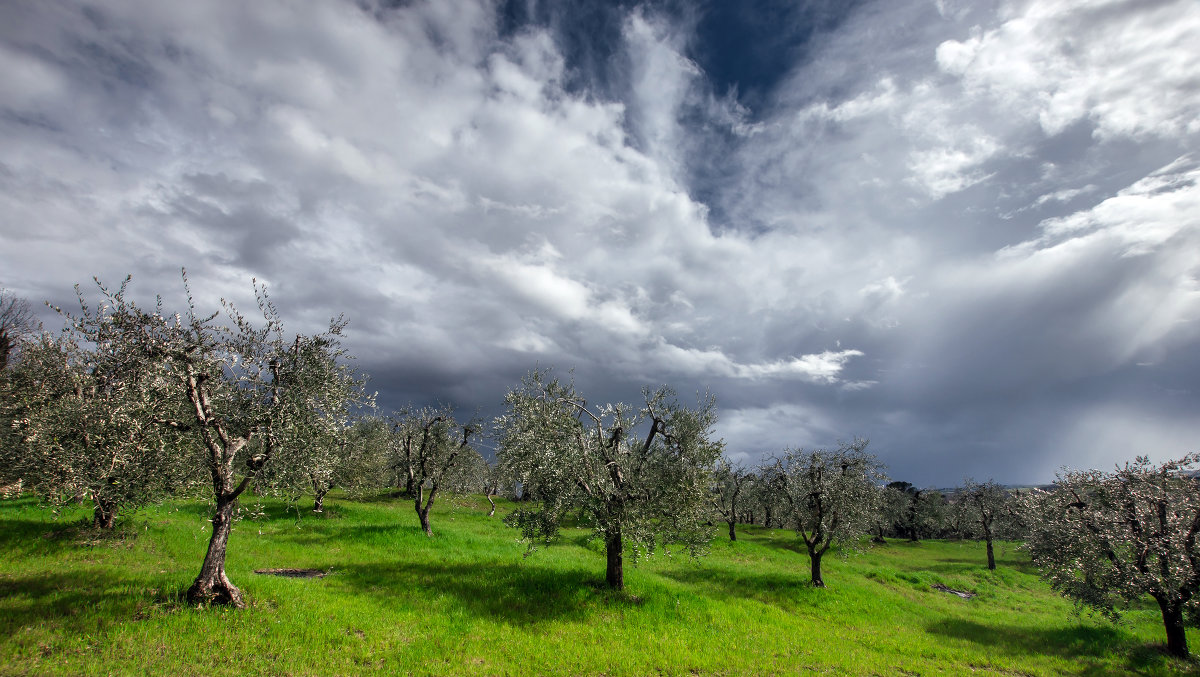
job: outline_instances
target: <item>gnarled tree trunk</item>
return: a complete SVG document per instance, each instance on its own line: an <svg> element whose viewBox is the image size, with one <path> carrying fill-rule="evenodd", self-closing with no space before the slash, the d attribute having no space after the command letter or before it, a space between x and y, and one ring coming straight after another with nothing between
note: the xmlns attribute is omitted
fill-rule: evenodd
<svg viewBox="0 0 1200 677"><path fill-rule="evenodd" d="M731 541L736 541L735 520L731 518L728 522L729 537Z"/></svg>
<svg viewBox="0 0 1200 677"><path fill-rule="evenodd" d="M227 577L224 568L227 545L233 521L234 510L237 504L237 497L228 492L218 498L217 507L212 520L213 531L200 573L186 593L186 599L191 604L220 604L243 608L245 604L241 592Z"/></svg>

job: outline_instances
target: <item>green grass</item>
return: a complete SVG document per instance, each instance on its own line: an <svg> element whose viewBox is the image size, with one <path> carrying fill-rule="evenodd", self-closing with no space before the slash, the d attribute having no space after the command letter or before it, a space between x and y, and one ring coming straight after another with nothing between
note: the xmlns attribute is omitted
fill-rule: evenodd
<svg viewBox="0 0 1200 677"><path fill-rule="evenodd" d="M1080 616L1038 579L1026 556L1008 543L998 548L998 571L988 573L980 544L928 541L914 545L896 541L851 558L825 557L826 590L807 587L808 559L792 532L747 527L733 544L717 529L709 557L659 556L627 570L625 595L602 589L604 554L575 530L531 556L497 517L486 518L483 498L444 500L434 511L432 540L422 534L409 501L328 501L325 516L291 513L280 503L265 501L265 516L239 521L231 538L227 572L250 600L246 610L188 608L179 598L198 570L207 541L207 508L202 502L174 502L126 518L115 537L98 538L84 525L85 510L54 516L28 498L0 502L0 674L258 675L357 674L838 674L919 675L1197 674L1197 666L1162 654L1163 630L1155 607L1138 608L1119 625L1086 615ZM253 574L254 569L275 567L318 568L333 572L322 579L290 579ZM934 582L979 593L968 601L930 588ZM1194 650L1200 651L1200 633L1188 633Z"/></svg>

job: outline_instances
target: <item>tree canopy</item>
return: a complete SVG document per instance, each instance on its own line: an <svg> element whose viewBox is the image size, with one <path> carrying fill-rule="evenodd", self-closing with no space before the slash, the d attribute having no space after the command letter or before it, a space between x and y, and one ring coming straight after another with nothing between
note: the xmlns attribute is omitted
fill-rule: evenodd
<svg viewBox="0 0 1200 677"><path fill-rule="evenodd" d="M814 587L825 587L821 567L821 558L833 543L839 542L853 548L861 536L869 531L879 495L878 487L884 478L882 467L875 457L865 452L868 440L856 439L833 450L788 450L778 462L776 475L779 489L788 506L792 523L807 548L810 559L811 583Z"/></svg>
<svg viewBox="0 0 1200 677"><path fill-rule="evenodd" d="M505 396L507 412L495 421L500 443L498 455L507 472L534 492L533 506L521 506L506 517L506 523L519 529L531 543L556 536L564 514L580 512L596 536L604 541L607 556L606 583L615 590L624 588L623 556L627 551L635 561L666 543L680 543L696 555L708 545L712 469L721 453L722 443L711 436L715 419L715 399L705 395L694 408L679 404L670 388L644 389L640 407L622 403L590 406L572 384L554 378L546 371L533 371Z"/></svg>
<svg viewBox="0 0 1200 677"><path fill-rule="evenodd" d="M1083 604L1115 617L1119 610L1147 594L1156 601L1162 613L1170 653L1186 658L1189 654L1184 627L1184 612L1196 613L1200 576L1200 546L1196 545L1200 527L1200 488L1190 470L1200 462L1200 454L1195 453L1154 466L1145 455L1112 471L1065 471L1059 474L1055 488L1048 492L1034 491L1024 499L1030 534L1025 546L1053 588Z"/></svg>

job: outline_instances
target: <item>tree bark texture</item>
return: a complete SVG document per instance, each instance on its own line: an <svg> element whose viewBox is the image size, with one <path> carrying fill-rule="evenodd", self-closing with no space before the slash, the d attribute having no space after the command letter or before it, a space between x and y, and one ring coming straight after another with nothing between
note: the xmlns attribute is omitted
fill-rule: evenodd
<svg viewBox="0 0 1200 677"><path fill-rule="evenodd" d="M996 566L992 539L989 534L986 540L986 548L988 567L989 570L995 570Z"/></svg>
<svg viewBox="0 0 1200 677"><path fill-rule="evenodd" d="M245 604L241 592L227 577L224 568L227 545L232 526L234 510L237 504L237 497L223 496L218 499L217 508L212 519L213 529L208 548L200 573L186 593L186 598L189 604L218 604L244 608Z"/></svg>
<svg viewBox="0 0 1200 677"><path fill-rule="evenodd" d="M735 521L732 519L728 521L729 537L731 541L737 541L736 534L735 525Z"/></svg>
<svg viewBox="0 0 1200 677"><path fill-rule="evenodd" d="M606 584L612 589L620 591L624 589L623 562L623 546L621 532L617 531L606 538L606 553L607 557L606 578Z"/></svg>
<svg viewBox="0 0 1200 677"><path fill-rule="evenodd" d="M333 485L332 480L326 481L319 480L314 476L310 475L310 482L314 492L314 504L313 513L319 513L323 512L323 501L328 492L332 489Z"/></svg>
<svg viewBox="0 0 1200 677"><path fill-rule="evenodd" d="M1183 604L1166 599L1158 599L1167 637L1167 647L1170 654L1180 658L1189 658L1189 651L1185 631L1183 609Z"/></svg>
<svg viewBox="0 0 1200 677"><path fill-rule="evenodd" d="M434 502L437 491L437 487L431 488L427 501L423 501L424 497L424 486L419 486L416 490L414 501L414 505L421 527L425 534L429 537L433 535L429 519L429 513Z"/></svg>
<svg viewBox="0 0 1200 677"><path fill-rule="evenodd" d="M491 495L489 493L486 497L490 504L491 504L491 508L488 514L489 517L493 516L496 509L496 505Z"/></svg>
<svg viewBox="0 0 1200 677"><path fill-rule="evenodd" d="M824 552L816 551L810 549L811 579L810 583L812 587L825 587L822 576L821 569L821 560Z"/></svg>

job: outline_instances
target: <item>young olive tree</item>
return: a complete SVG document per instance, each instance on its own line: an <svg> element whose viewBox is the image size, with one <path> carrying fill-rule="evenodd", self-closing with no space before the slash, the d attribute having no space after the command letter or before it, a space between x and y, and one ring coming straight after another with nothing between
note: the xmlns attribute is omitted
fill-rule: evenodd
<svg viewBox="0 0 1200 677"><path fill-rule="evenodd" d="M872 516L872 542L879 544L887 544L885 536L892 535L903 529L897 527L903 523L910 501L910 496L893 482L879 488L879 494L876 500L877 507Z"/></svg>
<svg viewBox="0 0 1200 677"><path fill-rule="evenodd" d="M504 474L502 469L498 463L487 463L485 459L480 476L483 492L491 507L487 515L490 517L495 515L496 505L494 497L500 494L503 487L508 484L507 479Z"/></svg>
<svg viewBox="0 0 1200 677"><path fill-rule="evenodd" d="M508 412L495 421L500 443L498 455L505 470L525 486L535 487L532 500L504 518L530 541L555 537L563 514L580 512L591 525L594 536L603 540L607 554L606 584L617 591L624 588L624 554L628 551L634 561L668 543L681 543L695 556L701 553L712 536L708 526L711 470L722 452L722 442L712 439L716 401L707 396L693 409L678 404L671 389L643 390L644 406L636 407L621 403L590 407L572 384L553 379L546 371L533 371L505 397ZM635 437L639 428L645 431L643 437Z"/></svg>
<svg viewBox="0 0 1200 677"><path fill-rule="evenodd" d="M947 498L947 503L944 510L944 521L946 533L953 539L960 540L968 537L974 533L970 504L960 488L952 492Z"/></svg>
<svg viewBox="0 0 1200 677"><path fill-rule="evenodd" d="M261 493L273 493L296 499L305 486L311 490L313 497L313 513L324 513L326 495L334 488L340 488L346 495L358 496L374 489L382 489L389 461L384 450L388 444L386 427L381 419L369 416L353 421L346 419L339 422L327 420L325 412L318 412L321 418L316 425L298 426L294 433L296 443L305 445L305 452L295 465L275 463L263 468L256 480L256 492Z"/></svg>
<svg viewBox="0 0 1200 677"><path fill-rule="evenodd" d="M1200 546L1196 545L1200 528L1200 486L1191 470L1200 462L1200 454L1193 454L1155 466L1144 455L1110 473L1097 470L1060 472L1055 488L1048 492L1034 490L1022 499L1029 532L1025 546L1051 586L1065 595L1116 618L1118 606L1126 606L1148 594L1158 603L1165 628L1169 653L1185 659L1189 656L1184 619L1185 614L1200 611L1196 596L1200 588Z"/></svg>
<svg viewBox="0 0 1200 677"><path fill-rule="evenodd" d="M1017 518L1016 503L1008 491L1002 486L991 480L981 484L968 477L960 491L967 518L977 527L986 544L987 565L989 570L996 569L993 542L999 535L1011 530Z"/></svg>
<svg viewBox="0 0 1200 677"><path fill-rule="evenodd" d="M867 440L856 439L850 443L843 443L835 450L788 450L778 462L778 471L781 477L780 488L789 508L794 525L806 546L810 558L812 587L825 587L821 570L822 557L834 542L853 548L860 537L870 529L872 517L877 509L878 487L884 478L882 468L875 457L866 453Z"/></svg>
<svg viewBox="0 0 1200 677"><path fill-rule="evenodd" d="M727 522L730 541L736 541L736 522L746 509L748 493L753 475L742 466L734 466L728 460L721 458L715 469L712 504L715 510Z"/></svg>
<svg viewBox="0 0 1200 677"><path fill-rule="evenodd" d="M156 317L125 299L128 277L115 292L97 282L102 298L97 307L90 306L77 285L80 310L76 315L54 308L68 321L61 336L44 335L26 342L12 373L20 415L14 420L23 442L17 462L27 483L53 501L89 499L93 502L93 523L97 528L112 529L118 512L157 500L187 485L197 467L181 448L185 443L176 432L158 423L180 410L169 394L174 384L164 363L148 356Z"/></svg>
<svg viewBox="0 0 1200 677"><path fill-rule="evenodd" d="M777 463L761 463L755 470L749 486L749 503L762 514L764 527L770 527L782 528L786 526L789 510L785 500L782 485L783 478Z"/></svg>
<svg viewBox="0 0 1200 677"><path fill-rule="evenodd" d="M407 479L420 525L427 536L433 535L429 519L431 509L440 490L474 485L481 457L469 444L480 432L480 427L473 423L460 424L454 419L452 410L446 408L426 409L408 409L394 415L392 421L392 446L402 473Z"/></svg>

